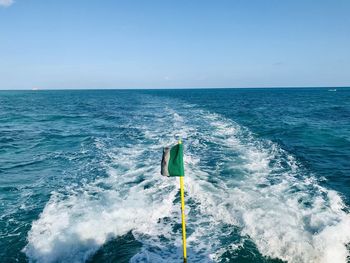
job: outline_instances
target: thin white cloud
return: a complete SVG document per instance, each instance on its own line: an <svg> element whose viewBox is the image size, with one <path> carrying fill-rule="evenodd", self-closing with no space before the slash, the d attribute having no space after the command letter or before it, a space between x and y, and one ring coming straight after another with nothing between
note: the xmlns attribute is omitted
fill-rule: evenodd
<svg viewBox="0 0 350 263"><path fill-rule="evenodd" d="M11 6L14 2L14 0L0 0L0 6L6 7Z"/></svg>

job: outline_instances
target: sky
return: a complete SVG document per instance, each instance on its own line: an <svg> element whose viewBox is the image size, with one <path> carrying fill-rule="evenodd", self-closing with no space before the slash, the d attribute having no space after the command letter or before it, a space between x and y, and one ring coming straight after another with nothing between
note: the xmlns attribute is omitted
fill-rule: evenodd
<svg viewBox="0 0 350 263"><path fill-rule="evenodd" d="M262 87L319 87L350 86L350 0L124 0L58 0L54 1L32 0L0 0L0 89L28 89L139 88Z"/></svg>

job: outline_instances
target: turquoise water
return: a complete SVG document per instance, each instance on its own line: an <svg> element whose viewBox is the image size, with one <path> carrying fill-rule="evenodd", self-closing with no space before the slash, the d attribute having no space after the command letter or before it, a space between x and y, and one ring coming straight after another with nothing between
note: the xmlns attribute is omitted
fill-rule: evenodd
<svg viewBox="0 0 350 263"><path fill-rule="evenodd" d="M0 259L4 262L181 262L181 233L178 182L177 178L165 178L160 175L161 148L175 142L177 137L182 137L185 146L186 194L189 262L349 262L350 238L350 88L342 88L334 92L327 89L247 89L122 91L112 90L90 91L0 91Z"/></svg>

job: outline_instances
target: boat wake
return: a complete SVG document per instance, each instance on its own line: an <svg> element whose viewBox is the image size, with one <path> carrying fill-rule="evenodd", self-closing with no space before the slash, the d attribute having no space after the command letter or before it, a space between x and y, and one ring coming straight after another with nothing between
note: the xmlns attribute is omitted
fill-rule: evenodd
<svg viewBox="0 0 350 263"><path fill-rule="evenodd" d="M137 131L137 136L132 144L113 137L95 138L92 148L101 158L98 169L105 171L105 175L77 184L68 185L65 189L53 192L49 201L37 221L33 222L24 251L30 260L36 262L85 262L107 242L130 233L142 246L136 254L130 255L130 262L179 262L182 256L178 181L174 178L163 178L159 172L162 146L172 144L177 136L182 136L185 146L186 198L189 262L222 262L237 257L241 249L251 242L253 253L261 253L264 257L277 258L290 262L320 262L345 263L349 254L345 244L350 243L350 216L339 194L325 187L290 154L273 142L258 139L247 129L220 115L203 110L195 105L184 105L181 101L153 97L142 100L137 116L124 125L130 132Z"/></svg>

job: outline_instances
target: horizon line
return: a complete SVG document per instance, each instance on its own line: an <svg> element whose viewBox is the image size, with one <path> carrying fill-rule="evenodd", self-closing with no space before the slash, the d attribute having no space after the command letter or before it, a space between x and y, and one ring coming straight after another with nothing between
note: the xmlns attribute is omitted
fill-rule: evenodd
<svg viewBox="0 0 350 263"><path fill-rule="evenodd" d="M252 87L254 86L246 87L126 87L120 88L122 87L116 88L43 88L11 89L4 89L0 88L0 91L53 91L76 90L192 90L196 89L200 90L209 89L299 89L326 88L330 89L345 88L350 88L350 84L349 86L281 86L259 87Z"/></svg>

